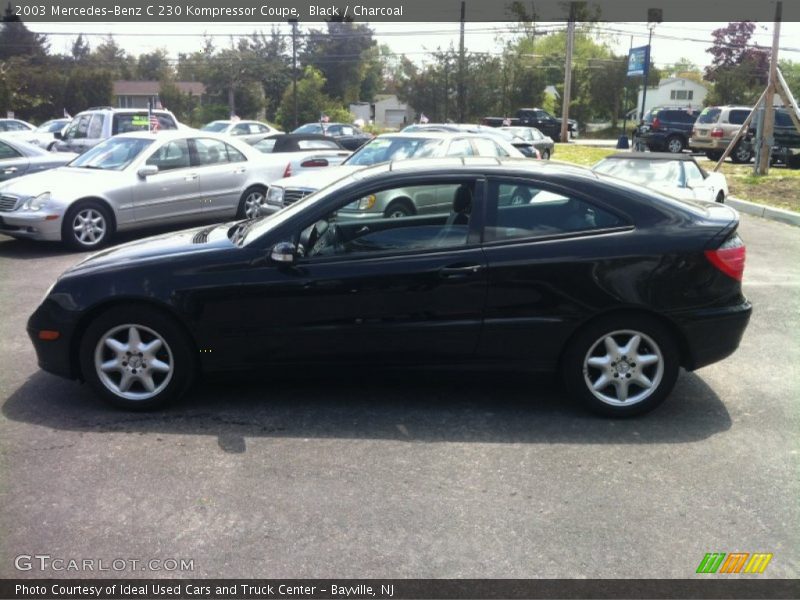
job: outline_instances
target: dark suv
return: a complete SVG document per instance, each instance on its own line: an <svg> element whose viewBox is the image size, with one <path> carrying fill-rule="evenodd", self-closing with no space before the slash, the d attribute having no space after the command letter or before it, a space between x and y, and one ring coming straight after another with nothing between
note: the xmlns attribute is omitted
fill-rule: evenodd
<svg viewBox="0 0 800 600"><path fill-rule="evenodd" d="M652 151L667 151L673 153L679 153L689 146L689 141L695 121L699 115L699 111L690 108L672 107L657 107L650 110L645 116L643 121L634 131L634 147L640 150L648 149Z"/></svg>
<svg viewBox="0 0 800 600"><path fill-rule="evenodd" d="M794 169L800 168L800 133L795 126L787 109L783 108L775 108L774 135L774 144L771 158L771 162L780 162ZM746 138L742 145L750 149L751 154L754 154L754 144L757 130L756 119L754 118L747 133Z"/></svg>

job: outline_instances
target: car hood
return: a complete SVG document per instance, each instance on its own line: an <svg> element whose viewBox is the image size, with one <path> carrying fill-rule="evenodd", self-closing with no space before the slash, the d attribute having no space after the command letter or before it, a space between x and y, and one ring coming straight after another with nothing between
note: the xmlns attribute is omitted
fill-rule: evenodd
<svg viewBox="0 0 800 600"><path fill-rule="evenodd" d="M230 249L235 247L228 237L228 232L237 222L230 222L168 233L135 241L97 252L67 270L62 276L81 274L91 271L113 269L155 261L160 263L183 256L223 249Z"/></svg>
<svg viewBox="0 0 800 600"><path fill-rule="evenodd" d="M319 190L336 181L366 167L362 166L341 165L320 169L313 169L299 175L278 180L270 185L285 188L299 188L311 190Z"/></svg>
<svg viewBox="0 0 800 600"><path fill-rule="evenodd" d="M100 188L119 186L121 174L119 171L111 171L71 167L58 167L58 168L13 179L4 184L0 185L0 191L22 197L35 196L48 191L61 196L70 189L76 194L86 195L88 191Z"/></svg>

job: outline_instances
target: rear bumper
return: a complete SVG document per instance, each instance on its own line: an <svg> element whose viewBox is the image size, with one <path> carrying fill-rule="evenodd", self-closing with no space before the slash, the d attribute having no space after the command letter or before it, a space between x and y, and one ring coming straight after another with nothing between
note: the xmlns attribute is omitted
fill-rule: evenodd
<svg viewBox="0 0 800 600"><path fill-rule="evenodd" d="M689 370L695 370L721 360L732 354L738 347L748 324L752 311L752 305L747 300L739 305L717 309L698 311L690 315L683 315L678 322L678 326L686 343L684 362L683 366Z"/></svg>

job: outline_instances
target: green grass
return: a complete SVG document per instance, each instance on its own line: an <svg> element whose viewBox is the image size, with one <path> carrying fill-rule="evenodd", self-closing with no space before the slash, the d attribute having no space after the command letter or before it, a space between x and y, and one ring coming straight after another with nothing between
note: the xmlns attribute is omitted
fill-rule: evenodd
<svg viewBox="0 0 800 600"><path fill-rule="evenodd" d="M731 195L740 199L779 208L800 212L800 169L790 169L782 165L771 167L768 175L764 176L753 175L753 165L739 165L726 161L719 169L726 177ZM591 166L603 158L618 151L611 148L602 148L558 143L553 155L553 159L585 166ZM703 157L696 157L699 164L707 170L713 169L715 163L707 160Z"/></svg>

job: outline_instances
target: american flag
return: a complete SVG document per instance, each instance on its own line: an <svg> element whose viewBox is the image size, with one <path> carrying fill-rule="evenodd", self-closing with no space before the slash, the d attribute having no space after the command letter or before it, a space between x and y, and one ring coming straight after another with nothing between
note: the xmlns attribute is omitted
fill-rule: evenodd
<svg viewBox="0 0 800 600"><path fill-rule="evenodd" d="M152 114L151 114L149 118L150 131L154 133L158 132L159 130L159 121L157 116Z"/></svg>
<svg viewBox="0 0 800 600"><path fill-rule="evenodd" d="M320 117L320 122L323 123L329 123L330 120L328 115L322 113Z"/></svg>
<svg viewBox="0 0 800 600"><path fill-rule="evenodd" d="M65 108L63 110L63 117L71 119L72 118L71 116Z"/></svg>
<svg viewBox="0 0 800 600"><path fill-rule="evenodd" d="M506 117L507 118L504 118L502 122L502 126L507 127L511 125L511 122L510 118Z"/></svg>
<svg viewBox="0 0 800 600"><path fill-rule="evenodd" d="M421 113L419 121L422 124L427 124L429 121L428 117L423 113Z"/></svg>

